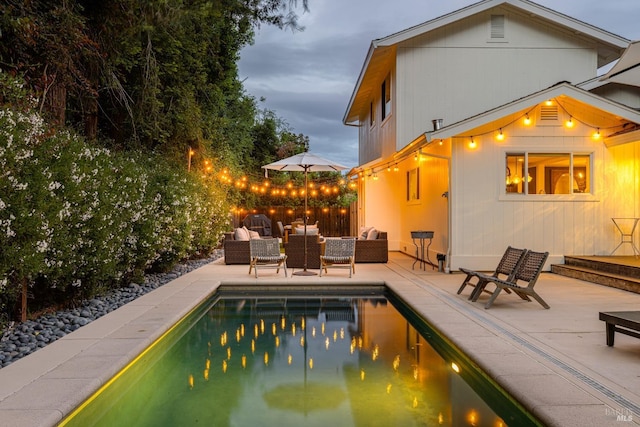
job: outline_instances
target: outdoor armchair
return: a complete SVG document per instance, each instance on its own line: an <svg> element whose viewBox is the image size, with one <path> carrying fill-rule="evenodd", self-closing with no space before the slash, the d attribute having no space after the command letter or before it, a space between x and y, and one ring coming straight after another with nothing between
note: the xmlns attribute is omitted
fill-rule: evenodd
<svg viewBox="0 0 640 427"><path fill-rule="evenodd" d="M519 249L508 246L496 268L492 274L486 275L476 271L464 268L459 268L466 276L456 294L460 294L466 286L471 286L473 289L468 299L475 301L481 292L485 290L485 287L488 282L488 278L494 278L503 279L510 281L515 273L518 266L526 253L526 249Z"/></svg>
<svg viewBox="0 0 640 427"><path fill-rule="evenodd" d="M327 272L327 268L349 268L349 275L350 279L355 271L355 249L356 239L344 238L327 238L325 242L325 254L320 256L320 260L321 264L320 269L320 277L323 271Z"/></svg>
<svg viewBox="0 0 640 427"><path fill-rule="evenodd" d="M280 253L280 245L278 239L274 238L268 239L252 239L249 241L250 249L250 262L249 273L250 275L253 267L256 279L258 276L258 267L263 268L276 268L276 275L281 267L284 269L285 278L287 276L287 267L286 262L287 256Z"/></svg>
<svg viewBox="0 0 640 427"><path fill-rule="evenodd" d="M544 301L534 289L534 287L548 257L548 252L541 252L527 251L517 268L515 273L510 280L504 280L480 274L480 279L486 281L486 284L491 283L495 284L496 288L493 292L489 300L485 305L485 309L490 308L502 290L510 290L521 298L527 301L531 301L529 297L533 297L537 301L546 309L550 308L548 304ZM473 302L479 297L480 291L474 295ZM523 281L523 284L518 283Z"/></svg>

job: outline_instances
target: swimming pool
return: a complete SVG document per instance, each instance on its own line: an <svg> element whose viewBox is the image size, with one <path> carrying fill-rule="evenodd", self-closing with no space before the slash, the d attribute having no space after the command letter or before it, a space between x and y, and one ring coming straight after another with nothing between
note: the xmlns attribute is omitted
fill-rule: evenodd
<svg viewBox="0 0 640 427"><path fill-rule="evenodd" d="M284 290L247 287L222 286L212 298L194 310L69 416L61 425L216 426L273 425L338 426L519 425L540 425L474 365L397 297L383 287Z"/></svg>

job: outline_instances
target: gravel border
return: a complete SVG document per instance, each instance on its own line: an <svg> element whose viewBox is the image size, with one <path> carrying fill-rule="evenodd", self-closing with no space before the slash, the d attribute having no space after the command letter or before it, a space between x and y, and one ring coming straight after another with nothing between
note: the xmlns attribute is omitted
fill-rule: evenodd
<svg viewBox="0 0 640 427"><path fill-rule="evenodd" d="M50 314L46 314L36 319L17 324L10 325L2 334L0 341L0 368L7 366L17 360L28 355L110 312L167 283L202 266L221 258L223 254L223 250L215 250L210 257L197 260L193 260L177 265L171 272L146 275L143 284L131 283L127 286L115 290L105 295L84 301L79 307Z"/></svg>

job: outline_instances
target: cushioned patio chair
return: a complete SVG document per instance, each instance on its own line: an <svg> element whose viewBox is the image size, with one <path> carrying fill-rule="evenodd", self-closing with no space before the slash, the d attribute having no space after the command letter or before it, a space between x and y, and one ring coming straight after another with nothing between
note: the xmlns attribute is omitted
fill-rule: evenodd
<svg viewBox="0 0 640 427"><path fill-rule="evenodd" d="M287 276L287 267L286 262L287 256L280 253L280 247L278 239L274 238L270 239L252 239L249 241L250 249L250 262L249 275L253 267L255 273L255 277L258 278L258 267L263 268L276 268L276 275L281 267L284 269L285 278Z"/></svg>
<svg viewBox="0 0 640 427"><path fill-rule="evenodd" d="M519 249L508 246L493 273L487 276L493 278L497 278L511 281L516 271L517 267L522 260L527 249ZM468 299L475 300L480 293L484 291L488 280L480 278L481 274L485 276L480 272L460 267L460 271L467 275L457 292L458 295L463 291L466 286L473 286L472 291Z"/></svg>
<svg viewBox="0 0 640 427"><path fill-rule="evenodd" d="M350 279L355 271L355 249L356 239L330 238L325 239L325 250L324 255L320 255L320 276L322 276L323 269L326 273L328 268L349 268L349 275Z"/></svg>
<svg viewBox="0 0 640 427"><path fill-rule="evenodd" d="M546 309L550 308L548 304L535 292L534 287L548 257L549 252L541 252L527 251L524 256L511 280L504 280L480 274L480 279L496 285L496 289L493 292L489 300L485 305L485 309L490 308L502 290L510 290L521 298L527 301L531 301L529 297L533 297L537 301ZM474 302L477 298L479 293L474 296ZM525 282L524 286L518 283Z"/></svg>

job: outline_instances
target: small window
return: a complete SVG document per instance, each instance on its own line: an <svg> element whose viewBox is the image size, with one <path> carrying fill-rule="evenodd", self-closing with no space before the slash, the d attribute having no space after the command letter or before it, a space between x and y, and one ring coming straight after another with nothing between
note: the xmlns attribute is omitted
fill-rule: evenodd
<svg viewBox="0 0 640 427"><path fill-rule="evenodd" d="M591 155L587 154L559 153L534 153L520 152L520 153L506 153L506 193L526 194L530 195L551 194L574 194L591 193Z"/></svg>
<svg viewBox="0 0 640 427"><path fill-rule="evenodd" d="M370 106L369 121L370 127L373 127L375 124L375 104L372 102L371 101Z"/></svg>
<svg viewBox="0 0 640 427"><path fill-rule="evenodd" d="M388 75L383 82L381 88L381 119L384 120L391 112L391 88L390 75Z"/></svg>

